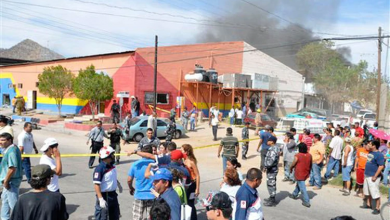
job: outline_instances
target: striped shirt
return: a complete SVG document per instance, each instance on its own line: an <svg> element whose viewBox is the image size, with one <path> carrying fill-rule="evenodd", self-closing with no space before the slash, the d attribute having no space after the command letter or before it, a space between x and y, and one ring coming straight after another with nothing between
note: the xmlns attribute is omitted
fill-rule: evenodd
<svg viewBox="0 0 390 220"><path fill-rule="evenodd" d="M236 137L232 137L234 136L228 134L227 136L222 139L220 145L223 146L223 156L236 156L236 152L235 147L239 145L238 139Z"/></svg>

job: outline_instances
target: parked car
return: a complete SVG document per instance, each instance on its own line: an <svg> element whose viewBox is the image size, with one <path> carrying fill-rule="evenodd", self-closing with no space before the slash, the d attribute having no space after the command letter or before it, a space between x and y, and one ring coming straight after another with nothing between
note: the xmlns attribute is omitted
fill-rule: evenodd
<svg viewBox="0 0 390 220"><path fill-rule="evenodd" d="M139 117L132 118L130 121L131 124L130 131L128 139L131 139L137 142L139 142L142 138L146 136L147 125L148 121L148 116L137 116ZM170 123L170 120L165 118L157 118L157 136L158 138L162 138L167 136L166 132L168 124ZM177 123L176 126L176 131L174 135L174 139L179 139L184 133L185 135L185 131L183 126ZM121 126L124 127L124 123L121 123Z"/></svg>
<svg viewBox="0 0 390 220"><path fill-rule="evenodd" d="M374 112L368 109L361 109L357 114L357 118L359 118L360 119L363 115L364 117L364 114L368 113L372 113Z"/></svg>
<svg viewBox="0 0 390 220"><path fill-rule="evenodd" d="M365 113L363 116L363 125L366 125L371 128L372 126L373 128L375 121L376 123L376 114L374 113Z"/></svg>
<svg viewBox="0 0 390 220"><path fill-rule="evenodd" d="M277 122L274 120L268 115L264 113L260 113L261 115L261 117L262 123L260 127L264 127L265 125L269 125L275 128L276 128ZM256 128L255 120L256 114L256 112L252 112L245 117L244 122L250 122L250 127L252 128Z"/></svg>
<svg viewBox="0 0 390 220"><path fill-rule="evenodd" d="M329 117L331 116L329 111L324 109L310 108L303 108L298 111L299 112L308 112L316 114L319 119L323 119L324 120Z"/></svg>
<svg viewBox="0 0 390 220"><path fill-rule="evenodd" d="M294 112L296 113L291 113L286 115L287 118L307 118L320 119L318 115L314 113L310 112Z"/></svg>

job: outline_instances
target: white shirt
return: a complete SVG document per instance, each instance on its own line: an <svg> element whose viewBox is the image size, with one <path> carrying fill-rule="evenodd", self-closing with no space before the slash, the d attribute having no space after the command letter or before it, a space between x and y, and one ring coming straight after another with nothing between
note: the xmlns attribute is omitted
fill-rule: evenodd
<svg viewBox="0 0 390 220"><path fill-rule="evenodd" d="M56 166L55 159L52 158L47 156L46 154L42 154L39 164L44 164L49 165L52 170L55 170L56 168ZM58 179L59 179L58 175L54 174L49 185L47 187L49 191L55 192L59 190L59 186Z"/></svg>
<svg viewBox="0 0 390 220"><path fill-rule="evenodd" d="M355 137L355 132L356 130L355 129L351 129L351 137Z"/></svg>
<svg viewBox="0 0 390 220"><path fill-rule="evenodd" d="M4 133L8 133L11 134L12 137L14 137L14 133L12 127L8 125L7 125L3 127L0 127L0 134Z"/></svg>
<svg viewBox="0 0 390 220"><path fill-rule="evenodd" d="M341 158L341 153L343 145L343 139L339 136L335 135L337 136L333 137L329 145L329 147L333 149L331 155L331 156L337 160L340 160Z"/></svg>
<svg viewBox="0 0 390 220"><path fill-rule="evenodd" d="M23 130L19 135L18 138L18 147L19 147L23 146L24 150L23 154L24 153L25 153L29 154L33 152L33 147L34 141L32 133L27 133L27 132Z"/></svg>
<svg viewBox="0 0 390 220"><path fill-rule="evenodd" d="M235 112L233 108L232 108L229 113L229 117L231 118L234 117Z"/></svg>
<svg viewBox="0 0 390 220"><path fill-rule="evenodd" d="M213 110L212 114L213 113L214 114L214 118L212 118L211 123L212 126L217 126L219 122L218 115L219 117L219 111L217 110Z"/></svg>
<svg viewBox="0 0 390 220"><path fill-rule="evenodd" d="M348 166L352 166L353 164L353 156L352 158L354 150L354 149L351 144L347 144L346 148L347 147L350 147L350 151L347 157L347 161L346 165ZM342 164L344 164L344 155L342 158Z"/></svg>
<svg viewBox="0 0 390 220"><path fill-rule="evenodd" d="M229 197L232 202L232 209L233 207L232 218L233 220L235 219L236 205L236 197L235 199L238 189L239 191L240 185L235 186L231 186L225 183L223 183L221 188L220 191L223 192L224 192L229 195Z"/></svg>
<svg viewBox="0 0 390 220"><path fill-rule="evenodd" d="M243 115L243 111L242 110L238 110L236 114L237 114L237 119L242 119Z"/></svg>
<svg viewBox="0 0 390 220"><path fill-rule="evenodd" d="M263 220L264 217L263 214L262 206L260 197L258 197L258 198L252 206L248 208L246 219L247 220Z"/></svg>

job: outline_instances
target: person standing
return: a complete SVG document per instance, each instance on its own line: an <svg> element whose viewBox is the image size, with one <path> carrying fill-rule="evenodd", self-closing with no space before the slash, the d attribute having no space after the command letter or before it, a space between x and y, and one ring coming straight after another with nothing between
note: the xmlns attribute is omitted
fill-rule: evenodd
<svg viewBox="0 0 390 220"><path fill-rule="evenodd" d="M2 133L0 136L0 146L3 150L3 159L0 165L0 183L3 187L3 191L1 197L2 204L1 211L1 219L6 220L10 219L11 212L14 208L19 196L19 189L22 179L22 168L21 153L18 147L13 144L13 137L8 133Z"/></svg>
<svg viewBox="0 0 390 220"><path fill-rule="evenodd" d="M113 100L113 103L111 107L111 112L112 122L115 123L119 123L120 121L120 105L115 101L117 100Z"/></svg>
<svg viewBox="0 0 390 220"><path fill-rule="evenodd" d="M131 113L129 112L128 111L124 120L125 134L125 139L126 143L130 143L131 139L130 141L130 137L131 121Z"/></svg>
<svg viewBox="0 0 390 220"><path fill-rule="evenodd" d="M258 195L257 189L260 185L262 181L262 171L257 168L252 168L248 170L245 183L241 186L236 195L236 207L235 220L244 220L257 219L261 220L264 219L261 201L260 197Z"/></svg>
<svg viewBox="0 0 390 220"><path fill-rule="evenodd" d="M360 125L359 122L355 122L355 132L358 132L359 133L359 137L363 138L364 136L364 130L358 125Z"/></svg>
<svg viewBox="0 0 390 220"><path fill-rule="evenodd" d="M242 140L248 140L248 141L246 141L242 142L242 159L245 160L248 158L246 157L249 147L249 129L250 122L246 122L245 125L245 126L242 130Z"/></svg>
<svg viewBox="0 0 390 220"><path fill-rule="evenodd" d="M339 191L343 192L344 197L345 196L349 196L350 195L351 181L351 174L353 166L353 161L354 149L351 143L351 139L349 138L345 138L346 145L343 152L342 163L342 178L345 184L344 185L342 190Z"/></svg>
<svg viewBox="0 0 390 220"><path fill-rule="evenodd" d="M302 142L303 142L307 145L309 152L310 150L310 149L313 144L313 136L311 136L310 129L304 129L303 137L302 138Z"/></svg>
<svg viewBox="0 0 390 220"><path fill-rule="evenodd" d="M19 96L15 99L17 99L15 103L16 104L17 114L19 116L21 115L24 109L25 104L24 100L22 96Z"/></svg>
<svg viewBox="0 0 390 220"><path fill-rule="evenodd" d="M234 124L234 120L235 112L233 107L232 107L229 112L230 124L230 126L233 126Z"/></svg>
<svg viewBox="0 0 390 220"><path fill-rule="evenodd" d="M144 220L144 215L148 216L154 200L154 195L149 192L153 186L153 180L145 178L145 171L147 167L150 163L154 163L154 160L149 159L142 157L142 158L133 163L128 173L128 177L127 181L129 188L130 195L134 196L133 207L133 220ZM148 145L143 147L141 151L152 154L152 146ZM135 178L135 188L132 186Z"/></svg>
<svg viewBox="0 0 390 220"><path fill-rule="evenodd" d="M284 171L285 176L283 180L281 181L285 182L289 181L293 184L295 183L294 172L291 172L289 171L293 169L290 169L294 160L294 157L296 153L296 145L293 134L287 131L286 136L284 141L285 143L283 151Z"/></svg>
<svg viewBox="0 0 390 220"><path fill-rule="evenodd" d="M221 151L223 150L222 156L223 168L223 173L225 173L227 160L228 160L239 157L238 156L239 150L239 143L237 138L233 136L232 131L233 133L232 128L228 127L226 130L227 132L226 137L224 137L221 141L218 151L217 157L219 158L221 155Z"/></svg>
<svg viewBox="0 0 390 220"><path fill-rule="evenodd" d="M7 118L4 116L0 115L0 134L4 133L8 133L11 134L12 137L14 137L14 133L13 129L8 123L8 118Z"/></svg>
<svg viewBox="0 0 390 220"><path fill-rule="evenodd" d="M140 116L140 103L138 99L138 97L135 97L136 102L136 106L135 111L138 117L139 114Z"/></svg>
<svg viewBox="0 0 390 220"><path fill-rule="evenodd" d="M114 123L112 128L111 129L108 133L110 141L110 145L114 150L115 148L115 153L118 154L120 154L121 150L121 142L120 144L121 139L124 140L125 138L122 131L117 125L117 123ZM117 165L119 164L120 156L118 155L116 157L115 164ZM122 144L125 144L127 142L123 141L124 143Z"/></svg>
<svg viewBox="0 0 390 220"><path fill-rule="evenodd" d="M138 116L138 112L136 111L137 107L137 101L134 96L131 96L131 101L132 99L131 104L131 108L132 118L133 118Z"/></svg>
<svg viewBox="0 0 390 220"><path fill-rule="evenodd" d="M37 153L38 155L38 151L35 144L32 132L32 125L29 121L24 124L24 129L18 136L18 146L21 153L22 154L31 154L34 150L36 155ZM31 180L31 162L29 157L23 157L22 162L22 166L28 182Z"/></svg>
<svg viewBox="0 0 390 220"><path fill-rule="evenodd" d="M265 157L270 146L268 144L268 140L272 135L270 132L270 128L272 128L268 125L265 126L265 130L264 132L260 132L260 140L257 149L258 152L260 152L261 158L261 164L260 168L264 173L264 165ZM259 151L260 147L261 145L261 151Z"/></svg>
<svg viewBox="0 0 390 220"><path fill-rule="evenodd" d="M154 110L153 112L148 118L147 128L151 128L152 129L154 133L154 137L158 138L157 137L157 114Z"/></svg>
<svg viewBox="0 0 390 220"><path fill-rule="evenodd" d="M364 201L367 203L362 206L362 208L374 208L372 214L376 215L380 214L380 210L381 204L380 197L381 197L379 188L380 182L380 177L381 173L384 168L384 158L383 154L378 151L380 143L376 141L370 141L368 145L369 149L369 153L367 157L367 161L364 174L365 176L363 190L365 197ZM376 208L372 207L372 204L376 204Z"/></svg>
<svg viewBox="0 0 390 220"><path fill-rule="evenodd" d="M119 188L119 192L122 193L122 188L117 179L117 171L115 166L113 165L115 161L115 155L114 157L115 150L110 147L102 147L99 153L101 160L100 164L96 167L93 176L93 180L96 197L95 213L94 215L96 220L118 220L120 216L120 212L119 205L117 197L116 189Z"/></svg>
<svg viewBox="0 0 390 220"><path fill-rule="evenodd" d="M195 131L195 130L197 115L198 114L195 106L194 106L190 113L190 129L191 131Z"/></svg>
<svg viewBox="0 0 390 220"><path fill-rule="evenodd" d="M157 197L156 200L159 200L164 199L168 204L170 208L171 212L170 220L180 220L181 216L181 204L179 196L177 194L172 187L172 174L168 169L164 168L161 168L157 170L157 172L152 177L154 189L153 188L152 193Z"/></svg>
<svg viewBox="0 0 390 220"><path fill-rule="evenodd" d="M321 137L319 134L315 134L314 137L314 143L310 149L309 153L311 154L312 158L312 169L310 175L310 180L308 185L310 186L314 186L313 190L317 190L321 189L322 185L321 178L321 170L323 166L323 162L325 151L325 147L323 143L321 141Z"/></svg>
<svg viewBox="0 0 390 220"><path fill-rule="evenodd" d="M232 210L233 208L232 216L232 220L235 220L236 200L237 191L240 189L241 185L241 181L239 178L237 171L234 169L227 169L224 174L223 181L221 184L220 192L225 192L229 197L232 203Z"/></svg>
<svg viewBox="0 0 390 220"><path fill-rule="evenodd" d="M243 111L239 108L238 107L236 114L236 125L242 125L243 119L243 115L244 115Z"/></svg>
<svg viewBox="0 0 390 220"><path fill-rule="evenodd" d="M52 192L60 192L58 180L60 178L58 177L62 175L62 163L60 153L58 149L58 143L56 139L52 138L47 138L44 142L44 144L40 150L42 152L43 152L42 156L41 156L39 164L44 164L50 166L50 168L53 172L49 185L47 185L47 189Z"/></svg>
<svg viewBox="0 0 390 220"><path fill-rule="evenodd" d="M33 166L32 171L32 180L29 182L34 191L21 195L19 198L12 213L11 220L38 219L36 220L42 219L65 220L69 219L69 215L67 212L65 197L61 193L48 190L48 187L51 181L51 176L55 175L55 171L48 165L44 164Z"/></svg>
<svg viewBox="0 0 390 220"><path fill-rule="evenodd" d="M212 140L217 141L217 135L219 120L219 110L215 108L217 107L212 107L211 111L209 112L211 113L210 116L211 123L213 136L215 138Z"/></svg>
<svg viewBox="0 0 390 220"><path fill-rule="evenodd" d="M88 146L89 144L89 140L93 141L92 142L90 147L91 151L91 154L95 154L99 152L102 147L103 147L104 137L109 138L104 129L102 126L102 122L100 121L98 121L95 127L90 131L88 139L86 143ZM91 156L89 160L89 168L91 169L93 168L93 164L95 160L95 156ZM99 164L100 162L101 161L99 157Z"/></svg>
<svg viewBox="0 0 390 220"><path fill-rule="evenodd" d="M290 171L295 168L295 173L296 185L295 189L291 195L289 197L294 199L298 199L299 192L303 195L303 200L302 205L306 207L310 207L310 199L307 192L305 184L305 182L309 177L312 164L312 156L307 152L307 148L306 144L302 143L301 142L298 146L299 153L294 156L294 160L290 168Z"/></svg>
<svg viewBox="0 0 390 220"><path fill-rule="evenodd" d="M279 157L279 151L277 145L276 147L277 138L273 136L268 139L268 141L267 145L270 146L267 152L265 159L264 165L266 169L267 181L267 186L270 197L267 199L263 199L267 202L263 204L266 206L275 206L276 204L276 180L278 171Z"/></svg>
<svg viewBox="0 0 390 220"><path fill-rule="evenodd" d="M186 132L188 129L188 122L190 114L187 109L187 107L184 107L184 109L181 115L182 124Z"/></svg>
<svg viewBox="0 0 390 220"><path fill-rule="evenodd" d="M13 109L12 113L15 113L16 103L17 100L15 96L14 96L12 100L12 105Z"/></svg>
<svg viewBox="0 0 390 220"><path fill-rule="evenodd" d="M260 128L262 124L261 115L261 109L257 109L255 119L255 127L256 125L255 135L259 135Z"/></svg>
<svg viewBox="0 0 390 220"><path fill-rule="evenodd" d="M143 137L139 143L138 144L137 150L140 151L141 151L144 146L149 145L151 144L157 146L155 147L160 146L160 141L157 137L153 136L153 130L152 128L148 128L146 132L146 137Z"/></svg>
<svg viewBox="0 0 390 220"><path fill-rule="evenodd" d="M231 219L232 215L232 205L230 200L229 195L224 192L220 192L216 194L215 194L209 206L206 207L206 215L208 220L227 220Z"/></svg>
<svg viewBox="0 0 390 220"><path fill-rule="evenodd" d="M340 132L339 130L335 130L335 135L331 140L331 141L329 145L330 151L331 149L328 161L327 168L326 172L324 176L325 179L330 179L331 171L334 170L333 178L337 177L338 173L339 173L339 169L341 157L344 142L343 140L340 136Z"/></svg>
<svg viewBox="0 0 390 220"><path fill-rule="evenodd" d="M369 153L369 149L368 144L367 142L364 142L362 147L357 150L355 162L356 178L356 182L358 190L356 194L356 196L363 197L363 192L364 176L365 168L367 161L367 157Z"/></svg>

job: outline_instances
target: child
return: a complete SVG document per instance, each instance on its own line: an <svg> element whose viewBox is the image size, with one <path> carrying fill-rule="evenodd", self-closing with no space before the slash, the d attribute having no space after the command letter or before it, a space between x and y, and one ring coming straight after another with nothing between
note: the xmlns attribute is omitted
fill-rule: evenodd
<svg viewBox="0 0 390 220"><path fill-rule="evenodd" d="M171 169L172 175L172 186L174 190L175 190L179 197L182 205L187 204L187 198L186 193L184 188L181 184L180 182L182 179L182 174L179 170L175 169Z"/></svg>
<svg viewBox="0 0 390 220"><path fill-rule="evenodd" d="M275 195L276 197L276 179L278 171L279 155L279 150L277 146L276 147L277 138L273 136L272 136L267 140L267 145L270 146L270 147L267 152L265 159L264 165L266 169L267 181L267 186L270 196L268 199L264 199L265 201L264 205L267 206L275 206L276 204Z"/></svg>
<svg viewBox="0 0 390 220"><path fill-rule="evenodd" d="M248 140L249 138L249 128L250 122L247 122L246 121L245 126L242 130L242 139L244 140ZM242 159L245 160L248 158L246 156L248 151L249 145L249 141L244 141L246 142L242 142Z"/></svg>

